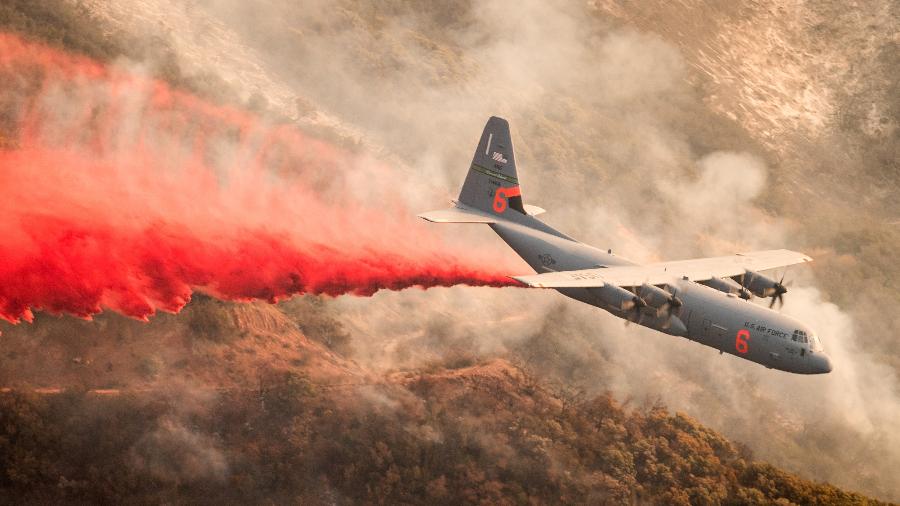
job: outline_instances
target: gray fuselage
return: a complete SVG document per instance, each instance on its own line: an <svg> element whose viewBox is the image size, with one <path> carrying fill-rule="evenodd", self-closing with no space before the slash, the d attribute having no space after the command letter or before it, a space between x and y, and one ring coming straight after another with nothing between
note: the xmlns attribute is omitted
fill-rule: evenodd
<svg viewBox="0 0 900 506"><path fill-rule="evenodd" d="M657 311L649 307L636 319L636 323L668 334L681 336L744 359L759 363L767 367L800 374L817 374L830 372L832 368L830 359L825 353L812 329L795 319L738 297L688 280L678 280L667 286L683 302L674 314L683 325L667 325L668 316L659 316ZM524 260L538 273L635 264L617 256L571 239L531 216L506 213L505 219L491 224L491 228ZM606 302L594 288L569 288L557 290L566 296L603 309L621 318L629 318L629 312ZM809 338L798 339L798 335Z"/></svg>

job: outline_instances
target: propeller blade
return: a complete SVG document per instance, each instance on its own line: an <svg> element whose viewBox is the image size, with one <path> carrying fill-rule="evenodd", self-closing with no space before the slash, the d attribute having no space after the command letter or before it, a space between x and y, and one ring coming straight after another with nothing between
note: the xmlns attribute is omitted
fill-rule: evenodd
<svg viewBox="0 0 900 506"><path fill-rule="evenodd" d="M632 302L630 307L625 317L625 325L627 328L630 324L635 322L637 315L636 315L640 310L640 306L636 303Z"/></svg>
<svg viewBox="0 0 900 506"><path fill-rule="evenodd" d="M773 295L771 298L771 299L770 303L768 307L771 309L772 309L776 301L776 298L779 296L777 295Z"/></svg>
<svg viewBox="0 0 900 506"><path fill-rule="evenodd" d="M748 300L752 299L753 295L746 287L745 280L746 282L746 277L749 272L745 270L745 273L740 275L740 282L741 290L740 295L744 300Z"/></svg>
<svg viewBox="0 0 900 506"><path fill-rule="evenodd" d="M630 324L635 323L640 324L640 307L635 306L633 310L629 313L625 319L625 325L627 328Z"/></svg>
<svg viewBox="0 0 900 506"><path fill-rule="evenodd" d="M661 327L661 329L666 330L670 328L672 319L671 314L666 320Z"/></svg>

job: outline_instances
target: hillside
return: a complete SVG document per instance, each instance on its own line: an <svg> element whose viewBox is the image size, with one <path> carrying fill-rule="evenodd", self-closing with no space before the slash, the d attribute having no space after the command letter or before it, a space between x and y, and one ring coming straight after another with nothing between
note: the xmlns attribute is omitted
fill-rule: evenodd
<svg viewBox="0 0 900 506"><path fill-rule="evenodd" d="M571 503L748 504L777 500L800 504L865 504L871 501L828 485L812 483L755 460L745 447L734 444L682 413L672 414L661 405L624 408L607 394L589 398L567 390L555 390L503 359L454 369L432 368L431 372L405 371L386 376L362 375L359 368L304 337L274 305L228 305L200 298L179 317L165 316L146 324L105 317L94 324L42 318L29 327L4 328L3 372L14 385L0 394L0 485L9 503L217 503L298 502L307 504L404 503L457 504ZM218 323L186 337L180 322L193 329L207 312L216 313ZM33 359L42 361L42 375L28 371ZM36 346L46 351L39 355L29 355Z"/></svg>
<svg viewBox="0 0 900 506"><path fill-rule="evenodd" d="M33 325L3 326L4 353L0 358L0 386L16 390L52 391L59 388L83 391L99 390L111 393L123 388L129 391L158 390L182 383L187 387L216 390L257 388L259 375L270 372L302 370L305 375L323 384L366 381L367 375L359 366L329 350L325 345L309 339L300 330L297 323L274 306L263 303L235 305L198 295L189 307L177 315L158 315L148 324L113 314L104 314L90 321L41 315ZM310 312L301 323L314 334L321 325L327 331L328 320Z"/></svg>
<svg viewBox="0 0 900 506"><path fill-rule="evenodd" d="M893 501L900 499L898 360L893 337L900 315L886 309L900 303L893 251L900 245L899 215L892 190L898 186L897 15L891 2L875 2L856 13L836 2L796 5L789 2L589 2L559 10L542 2L385 2L377 8L355 0L334 2L123 0L14 0L0 4L0 27L100 60L134 66L192 93L254 111L273 123L287 122L348 150L370 153L396 170L385 181L337 175L332 185L363 200L388 197L416 210L437 208L454 196L479 128L491 113L510 118L527 201L548 208L547 221L587 241L640 261L776 247L808 251L816 260L811 271L788 273L795 282L784 311L815 324L838 366L830 377L811 381L756 368L678 339L642 331L550 294L490 289L410 290L367 298L299 298L276 305L225 303L199 295L178 315L159 314L146 324L108 313L89 321L38 313L35 324L0 325L0 474L1 502L82 502L519 503L870 503L842 488ZM488 231L448 229L461 244L500 244Z"/></svg>

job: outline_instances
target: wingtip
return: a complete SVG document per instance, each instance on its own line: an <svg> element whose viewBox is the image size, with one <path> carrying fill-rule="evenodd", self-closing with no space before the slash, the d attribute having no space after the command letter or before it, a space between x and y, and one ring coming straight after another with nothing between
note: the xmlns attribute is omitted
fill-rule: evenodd
<svg viewBox="0 0 900 506"><path fill-rule="evenodd" d="M526 276L508 276L509 278L514 280L524 285L530 287L541 288L543 287L539 284L535 284L528 281Z"/></svg>

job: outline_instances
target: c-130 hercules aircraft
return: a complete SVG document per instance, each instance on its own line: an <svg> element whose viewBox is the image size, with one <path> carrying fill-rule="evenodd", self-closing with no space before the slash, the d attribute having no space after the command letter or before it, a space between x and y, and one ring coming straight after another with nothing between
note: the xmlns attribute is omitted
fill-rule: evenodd
<svg viewBox="0 0 900 506"><path fill-rule="evenodd" d="M672 335L681 336L767 367L800 374L830 373L832 365L814 331L799 321L770 309L777 299L780 303L787 290L783 284L758 272L811 261L807 255L787 250L760 251L727 256L637 265L613 254L576 241L535 218L544 209L523 204L508 122L501 118L493 117L487 122L458 199L451 208L418 215L433 223L487 223L507 244L539 274L513 277L531 287L552 288L569 297L606 310L618 317ZM768 308L749 302L751 295L773 298Z"/></svg>

